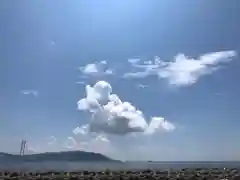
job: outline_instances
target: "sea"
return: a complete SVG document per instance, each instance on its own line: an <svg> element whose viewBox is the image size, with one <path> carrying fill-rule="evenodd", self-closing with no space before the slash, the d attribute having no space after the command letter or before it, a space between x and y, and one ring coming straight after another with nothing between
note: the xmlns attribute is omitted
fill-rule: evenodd
<svg viewBox="0 0 240 180"><path fill-rule="evenodd" d="M61 162L26 162L22 163L0 162L0 171L6 170L17 171L70 171L87 170L91 170L100 171L105 169L116 170L140 170L144 169L167 170L172 169L195 168L235 168L240 169L240 162L203 162L125 162L121 163L117 162Z"/></svg>

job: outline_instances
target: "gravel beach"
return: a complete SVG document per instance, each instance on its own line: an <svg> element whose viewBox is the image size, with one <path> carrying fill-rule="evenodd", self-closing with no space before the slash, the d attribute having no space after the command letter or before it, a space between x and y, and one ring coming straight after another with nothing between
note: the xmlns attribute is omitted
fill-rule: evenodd
<svg viewBox="0 0 240 180"><path fill-rule="evenodd" d="M143 179L141 180L147 179L151 180L158 179L162 179L195 180L222 180L226 179L231 180L240 180L240 169L225 169L227 168L220 169L216 168L212 169L203 169L205 168L192 169L188 168L190 169L172 170L166 171L146 169L147 170L136 170L122 171L124 170L114 171L109 170L101 171L87 171L81 170L83 171L66 172L62 171L32 172L25 172L3 171L0 172L0 180L6 179L25 180L23 179L36 180L60 180L89 179L94 179L98 180L105 179L112 180L110 179L134 180Z"/></svg>

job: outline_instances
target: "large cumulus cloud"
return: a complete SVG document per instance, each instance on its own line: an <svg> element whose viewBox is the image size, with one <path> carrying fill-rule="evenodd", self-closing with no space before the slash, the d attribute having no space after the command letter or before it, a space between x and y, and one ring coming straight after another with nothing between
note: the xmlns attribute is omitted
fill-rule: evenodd
<svg viewBox="0 0 240 180"><path fill-rule="evenodd" d="M85 89L86 89L86 97L78 101L78 109L84 111L91 112L91 118L89 123L87 127L89 132L102 133L114 134L121 135L125 135L130 133L139 132L147 135L155 133L157 131L161 131L163 130L168 132L174 130L175 126L161 117L154 117L147 121L142 111L138 109L129 102L123 102L117 95L112 93L112 89L111 85L107 82L103 81L99 81L93 86L87 85Z"/></svg>

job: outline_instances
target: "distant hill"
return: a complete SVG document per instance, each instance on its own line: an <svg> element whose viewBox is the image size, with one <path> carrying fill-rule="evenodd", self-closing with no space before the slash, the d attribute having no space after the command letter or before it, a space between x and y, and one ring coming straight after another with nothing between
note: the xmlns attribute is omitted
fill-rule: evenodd
<svg viewBox="0 0 240 180"><path fill-rule="evenodd" d="M110 159L110 158L99 153L88 152L80 151L65 151L63 152L50 152L35 154L30 154L22 156L21 155L17 155L6 153L1 153L0 151L0 161L9 162L23 162L21 161L28 162L33 162L52 161L75 161L73 162L80 161L78 162L85 161L110 161L121 162L116 160Z"/></svg>

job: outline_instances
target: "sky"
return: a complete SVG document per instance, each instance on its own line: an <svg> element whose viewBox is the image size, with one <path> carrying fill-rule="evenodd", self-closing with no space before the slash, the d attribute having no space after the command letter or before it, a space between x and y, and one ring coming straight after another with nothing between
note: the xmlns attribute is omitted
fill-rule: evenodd
<svg viewBox="0 0 240 180"><path fill-rule="evenodd" d="M0 1L0 140L0 151L14 153L19 153L21 139L27 140L27 153L34 153L54 151L80 150L98 152L116 159L127 160L191 161L222 160L240 160L240 130L240 113L238 109L240 102L238 77L240 44L238 36L240 2L236 0L228 1L186 0L182 1L174 0L162 1L158 0L140 1L116 0L84 1L31 0L33 1Z"/></svg>

